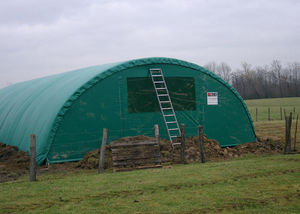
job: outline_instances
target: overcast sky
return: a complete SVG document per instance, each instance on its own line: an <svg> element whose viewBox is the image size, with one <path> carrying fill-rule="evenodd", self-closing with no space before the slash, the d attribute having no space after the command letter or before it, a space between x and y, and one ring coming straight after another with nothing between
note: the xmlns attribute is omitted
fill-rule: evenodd
<svg viewBox="0 0 300 214"><path fill-rule="evenodd" d="M0 0L0 88L9 84L89 66L121 61L137 58L159 56L176 58L202 65L212 61L225 62L235 68L239 67L242 62L247 62L255 66L269 64L273 59L277 59L284 63L300 61L300 0L294 0L161 0L36 0Z"/></svg>

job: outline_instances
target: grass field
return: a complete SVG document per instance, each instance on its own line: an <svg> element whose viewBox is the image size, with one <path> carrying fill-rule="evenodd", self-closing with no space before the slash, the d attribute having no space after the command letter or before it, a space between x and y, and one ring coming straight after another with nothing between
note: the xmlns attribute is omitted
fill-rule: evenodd
<svg viewBox="0 0 300 214"><path fill-rule="evenodd" d="M0 184L0 213L212 213L216 212L231 213L300 213L300 154L296 155L278 155L261 157L253 156L222 162L211 162L204 164L175 165L169 168L156 169L117 173L96 174L96 171L83 171L79 173L61 174L44 174L38 177L39 181L34 183L29 183L25 177L17 181Z"/></svg>
<svg viewBox="0 0 300 214"><path fill-rule="evenodd" d="M0 213L129 213L256 213L300 213L300 154L289 155L256 156L252 155L227 161L192 164L167 166L161 169L156 169L117 173L106 172L100 175L94 170L79 170L51 173L43 173L38 176L38 182L28 183L28 175L12 182L0 183ZM272 116L273 121L267 121L267 111L258 110L261 114L259 122L254 122L257 136L263 138L272 137L284 141L285 125L284 120L279 120L280 114ZM262 109L271 106L271 113L281 106L287 109L293 109L294 105L300 113L300 98L252 100L246 101L249 109L254 108ZM295 121L293 121L292 130L292 141L294 135ZM300 136L298 132L297 141L299 150Z"/></svg>
<svg viewBox="0 0 300 214"><path fill-rule="evenodd" d="M274 137L278 138L283 142L285 138L285 125L284 114L283 116L283 120L280 120L280 106L282 109L286 109L286 112L293 112L295 107L295 115L300 114L300 97L293 98L275 98L269 99L247 100L245 101L249 110L254 123L255 128L257 136L263 138L270 137ZM296 136L297 142L297 148L300 149L300 119L299 117L298 126L298 131ZM295 118L292 122L291 136L292 138L292 144L293 146L295 130L296 122ZM268 110L269 106L270 108L271 121L268 121ZM256 123L256 107L258 110L258 120Z"/></svg>
<svg viewBox="0 0 300 214"><path fill-rule="evenodd" d="M256 131L256 135L260 138L269 138L278 139L283 142L285 142L285 121L282 121L278 120L276 121L262 121L254 122L255 129ZM296 149L300 150L300 121L298 121L298 125L296 137L297 141L296 142ZM295 120L293 120L291 131L291 134L292 148L294 147L294 143L295 125Z"/></svg>
<svg viewBox="0 0 300 214"><path fill-rule="evenodd" d="M287 115L291 112L294 113L294 109L295 111L295 115L300 114L300 97L294 97L292 98L279 98L265 99L247 100L245 101L248 108L252 117L253 121L256 121L256 107L258 110L258 115L257 120L260 121L264 121L268 120L268 108L270 108L270 119L273 120L281 120L280 107L282 108L282 118L284 121L284 109Z"/></svg>

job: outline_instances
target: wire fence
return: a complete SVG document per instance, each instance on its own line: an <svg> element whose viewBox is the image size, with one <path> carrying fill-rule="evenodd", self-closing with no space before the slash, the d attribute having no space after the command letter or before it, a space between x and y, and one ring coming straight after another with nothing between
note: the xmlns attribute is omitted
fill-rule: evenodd
<svg viewBox="0 0 300 214"><path fill-rule="evenodd" d="M250 113L253 121L264 121L281 120L285 120L285 117L292 113L292 119L296 119L298 113L299 115L300 111L300 106L280 107L275 107L261 106L259 107L248 107Z"/></svg>

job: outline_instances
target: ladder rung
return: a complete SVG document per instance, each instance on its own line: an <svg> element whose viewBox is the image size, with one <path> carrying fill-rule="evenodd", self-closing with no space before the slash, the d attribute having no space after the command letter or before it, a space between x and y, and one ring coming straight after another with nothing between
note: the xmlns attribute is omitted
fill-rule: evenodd
<svg viewBox="0 0 300 214"><path fill-rule="evenodd" d="M175 143L173 144L172 139L179 137L175 135L173 135L172 137L171 133L176 134L177 131L177 135L180 135L180 131L174 110L172 104L168 90L164 77L163 73L161 69L162 68L152 68L150 69L149 70L152 81L156 94L164 121L167 129L170 140L172 144L172 145L182 144L180 143ZM178 127L176 128L169 128L169 126L174 127ZM166 97L164 98L159 98L161 97ZM171 124L175 124L176 125L171 125ZM169 120L171 121L167 121L167 119Z"/></svg>

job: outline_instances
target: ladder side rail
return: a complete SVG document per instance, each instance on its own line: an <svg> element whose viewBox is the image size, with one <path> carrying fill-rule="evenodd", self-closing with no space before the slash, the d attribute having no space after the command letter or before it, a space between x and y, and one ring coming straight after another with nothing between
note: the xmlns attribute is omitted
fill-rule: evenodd
<svg viewBox="0 0 300 214"><path fill-rule="evenodd" d="M163 118L166 126L170 141L173 145L173 139L171 138L176 138L180 136L182 134L181 133L177 119L173 106L169 93L165 80L163 73L161 69L150 69L150 73L153 85L155 89L157 97ZM173 112L166 115L174 117L174 121L170 122L176 125L176 128L169 128L168 123L169 125L170 121L167 122L166 116L164 112L166 110L170 110ZM164 93L168 100L160 100L160 96L161 97L158 91L159 90L164 90L167 92L165 93ZM168 108L162 106L162 103L167 103L171 106L167 107ZM170 131L174 132L175 130L178 131L178 136L175 135L177 134L173 134L171 135ZM158 77L162 79L160 80L155 80L154 77ZM159 82L160 86L155 85ZM152 73L155 72L155 74Z"/></svg>
<svg viewBox="0 0 300 214"><path fill-rule="evenodd" d="M172 113L174 116L178 130L179 134L180 137L181 133L177 119L174 109L171 99L169 93L166 83L164 77L162 70L161 69L162 78L165 83L165 87L168 95L168 99L170 100L172 111Z"/></svg>
<svg viewBox="0 0 300 214"><path fill-rule="evenodd" d="M152 81L154 86L158 101L162 115L163 115L164 123L167 124L166 121L165 116L164 118L164 114L163 110L164 111L162 106L160 102L159 96L158 95L158 91L156 86L154 82L154 79L152 75L152 70L150 70ZM168 128L169 127L165 127L167 128L168 135L171 143L173 143L171 136L170 138L171 134L170 136L170 132Z"/></svg>

